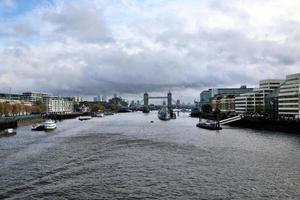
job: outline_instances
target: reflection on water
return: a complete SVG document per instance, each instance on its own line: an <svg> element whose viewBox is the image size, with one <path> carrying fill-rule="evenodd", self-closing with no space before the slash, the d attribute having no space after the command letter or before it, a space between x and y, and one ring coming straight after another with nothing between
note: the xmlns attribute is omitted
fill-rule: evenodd
<svg viewBox="0 0 300 200"><path fill-rule="evenodd" d="M66 198L93 199L129 198L136 199L237 199L296 199L300 196L300 136L226 127L220 131L210 131L196 128L197 119L191 119L186 115L182 115L178 118L167 122L158 120L156 114L130 113L98 118L81 122L75 119L59 122L57 130L50 132L31 132L29 126L18 128L16 137L0 138L0 157L1 161L0 170L0 198L27 199L41 198L62 199Z"/></svg>

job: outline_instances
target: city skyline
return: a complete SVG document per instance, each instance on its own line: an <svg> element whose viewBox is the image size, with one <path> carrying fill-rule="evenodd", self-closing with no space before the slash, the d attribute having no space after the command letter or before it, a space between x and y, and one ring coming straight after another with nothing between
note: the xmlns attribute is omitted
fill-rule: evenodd
<svg viewBox="0 0 300 200"><path fill-rule="evenodd" d="M41 91L54 94L89 96L100 94L109 96L116 93L127 98L141 98L144 91L163 94L170 90L176 96L184 96L183 101L191 102L199 97L199 93L207 88L224 87L238 87L245 84L249 87L257 86L259 80L271 78L284 78L287 74L299 73L299 53L300 17L298 12L300 3L293 1L228 1L222 3L215 1L130 1L105 1L101 0L87 1L25 1L1 0L0 8L0 91L7 92L11 87L13 92L32 91Z"/></svg>

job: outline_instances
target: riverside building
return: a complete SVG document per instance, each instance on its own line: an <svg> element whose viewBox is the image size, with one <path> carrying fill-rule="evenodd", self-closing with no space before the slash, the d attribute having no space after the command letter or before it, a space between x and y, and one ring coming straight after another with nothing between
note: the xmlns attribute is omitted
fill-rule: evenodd
<svg viewBox="0 0 300 200"><path fill-rule="evenodd" d="M46 112L49 114L65 114L74 112L74 98L68 97L61 97L53 96L51 97L45 97L43 101L46 103Z"/></svg>
<svg viewBox="0 0 300 200"><path fill-rule="evenodd" d="M279 116L283 117L300 118L300 73L296 74L294 74L286 76L286 80L284 82L280 87L278 96Z"/></svg>
<svg viewBox="0 0 300 200"><path fill-rule="evenodd" d="M259 88L255 89L254 90L254 91L249 93L245 93L235 97L235 111L238 113L261 113L266 111L266 109L268 102L269 98L268 97L272 92L280 87L280 85L285 81L281 79L267 79L265 80L261 80L259 83Z"/></svg>
<svg viewBox="0 0 300 200"><path fill-rule="evenodd" d="M234 112L235 110L235 96L233 95L228 95L226 96L216 96L211 100L212 110L215 111L218 109L222 112L228 113L229 112Z"/></svg>
<svg viewBox="0 0 300 200"><path fill-rule="evenodd" d="M206 104L210 104L212 100L215 96L224 96L222 97L231 96L236 96L245 93L253 92L253 88L247 88L247 86L245 85L243 85L239 88L213 88L206 90L202 91L200 94L200 101L199 105L201 110L201 106Z"/></svg>

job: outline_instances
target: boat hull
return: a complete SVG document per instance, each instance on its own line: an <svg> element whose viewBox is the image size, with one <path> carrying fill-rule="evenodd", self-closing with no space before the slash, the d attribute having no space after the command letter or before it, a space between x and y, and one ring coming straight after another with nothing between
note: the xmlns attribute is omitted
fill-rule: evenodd
<svg viewBox="0 0 300 200"><path fill-rule="evenodd" d="M80 122L81 121L91 120L93 118L89 117L84 117L86 118L79 118Z"/></svg>
<svg viewBox="0 0 300 200"><path fill-rule="evenodd" d="M213 126L209 126L205 124L198 123L196 126L200 128L202 128L210 130L222 130L222 127Z"/></svg>
<svg viewBox="0 0 300 200"><path fill-rule="evenodd" d="M45 130L45 129L44 125L40 124L42 125L32 126L32 129L30 130L35 131L41 131Z"/></svg>

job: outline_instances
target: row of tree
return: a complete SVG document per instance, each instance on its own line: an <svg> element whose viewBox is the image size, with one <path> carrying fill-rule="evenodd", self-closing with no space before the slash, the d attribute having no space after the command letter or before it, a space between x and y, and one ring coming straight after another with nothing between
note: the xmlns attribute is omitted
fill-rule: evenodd
<svg viewBox="0 0 300 200"><path fill-rule="evenodd" d="M27 105L20 103L16 103L12 104L8 102L0 102L0 116L9 116L24 115L34 113L41 113L45 111L46 109L46 108L45 104L40 104L29 106L31 105Z"/></svg>

